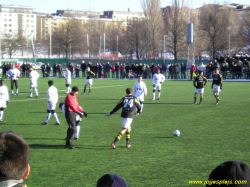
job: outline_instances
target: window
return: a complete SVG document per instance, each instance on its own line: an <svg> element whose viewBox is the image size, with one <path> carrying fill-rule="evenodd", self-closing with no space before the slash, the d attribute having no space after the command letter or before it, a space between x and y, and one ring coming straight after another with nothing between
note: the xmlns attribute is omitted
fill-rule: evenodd
<svg viewBox="0 0 250 187"><path fill-rule="evenodd" d="M10 18L9 21L12 21Z"/></svg>
<svg viewBox="0 0 250 187"><path fill-rule="evenodd" d="M12 27L12 24L9 24L9 27Z"/></svg>
<svg viewBox="0 0 250 187"><path fill-rule="evenodd" d="M31 17L34 17L34 15L31 15Z"/></svg>
<svg viewBox="0 0 250 187"><path fill-rule="evenodd" d="M4 24L5 27L7 27L7 24Z"/></svg>
<svg viewBox="0 0 250 187"><path fill-rule="evenodd" d="M29 15L26 16L29 17Z"/></svg>
<svg viewBox="0 0 250 187"><path fill-rule="evenodd" d="M240 12L241 15L245 14L243 13L245 12Z"/></svg>
<svg viewBox="0 0 250 187"><path fill-rule="evenodd" d="M12 29L9 29L9 32L12 32Z"/></svg>

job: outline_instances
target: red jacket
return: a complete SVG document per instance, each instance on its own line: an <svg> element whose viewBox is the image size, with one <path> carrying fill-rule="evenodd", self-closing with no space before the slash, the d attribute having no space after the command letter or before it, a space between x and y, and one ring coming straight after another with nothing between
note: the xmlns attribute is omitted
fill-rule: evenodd
<svg viewBox="0 0 250 187"><path fill-rule="evenodd" d="M78 104L78 101L76 95L74 95L71 93L67 95L65 99L65 109L66 111L68 107L69 112L75 112L75 113L79 112L83 113L84 112L83 108L82 110Z"/></svg>
<svg viewBox="0 0 250 187"><path fill-rule="evenodd" d="M112 72L115 72L116 70L115 66L112 66L111 68Z"/></svg>
<svg viewBox="0 0 250 187"><path fill-rule="evenodd" d="M197 69L195 68L197 67L192 65L191 67L191 71L195 72Z"/></svg>

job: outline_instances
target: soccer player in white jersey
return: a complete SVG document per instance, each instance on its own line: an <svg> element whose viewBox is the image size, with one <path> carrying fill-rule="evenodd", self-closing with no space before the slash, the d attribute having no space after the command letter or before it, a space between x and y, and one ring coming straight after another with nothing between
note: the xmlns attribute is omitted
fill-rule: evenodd
<svg viewBox="0 0 250 187"><path fill-rule="evenodd" d="M69 69L69 67L66 67L65 75L65 79L66 83L67 91L66 93L70 93L71 91L70 85L71 83L71 73Z"/></svg>
<svg viewBox="0 0 250 187"><path fill-rule="evenodd" d="M32 89L34 88L36 95L36 97L38 97L37 82L38 77L39 79L39 74L34 70L32 69L34 68L30 68L30 96L27 98L32 98Z"/></svg>
<svg viewBox="0 0 250 187"><path fill-rule="evenodd" d="M57 102L58 102L58 93L57 88L53 86L53 81L51 80L48 81L49 88L47 94L47 115L46 119L44 123L40 123L43 125L47 125L52 113L56 121L57 122L53 125L60 125L60 123L58 119L57 115L55 111Z"/></svg>
<svg viewBox="0 0 250 187"><path fill-rule="evenodd" d="M138 77L138 82L137 82L134 84L133 95L134 96L138 99L136 100L139 100L141 106L141 110L140 113L142 113L144 100L144 96L147 96L147 89L146 84L142 81L142 77L140 74Z"/></svg>
<svg viewBox="0 0 250 187"><path fill-rule="evenodd" d="M161 83L165 81L165 79L164 74L163 76L160 72L160 69L158 69L158 72L154 74L153 79L153 99L151 100L155 100L155 92L157 88L158 90L158 100L160 100L161 92Z"/></svg>
<svg viewBox="0 0 250 187"><path fill-rule="evenodd" d="M11 89L12 95L14 95L14 91L13 88L15 84L16 90L16 95L20 95L18 93L18 78L20 75L20 71L17 69L16 69L15 65L11 66L14 68L12 69L10 69L7 73L8 77L9 75L11 79Z"/></svg>
<svg viewBox="0 0 250 187"><path fill-rule="evenodd" d="M9 100L8 88L4 85L4 80L1 80L0 83L0 122L4 122L3 119L3 114L4 108L6 108L8 104Z"/></svg>

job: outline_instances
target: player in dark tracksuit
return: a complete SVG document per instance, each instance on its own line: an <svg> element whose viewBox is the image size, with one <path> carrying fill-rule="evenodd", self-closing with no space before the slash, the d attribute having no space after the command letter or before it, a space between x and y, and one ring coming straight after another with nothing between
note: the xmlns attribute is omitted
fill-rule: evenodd
<svg viewBox="0 0 250 187"><path fill-rule="evenodd" d="M213 76L213 80L211 88L212 88L214 93L214 97L216 98L216 105L218 105L220 100L222 99L219 98L219 94L222 89L223 79L221 75L219 74L220 70L218 67L215 71L215 74Z"/></svg>
<svg viewBox="0 0 250 187"><path fill-rule="evenodd" d="M196 101L198 93L200 93L200 102L199 104L201 105L203 97L204 91L204 87L207 83L208 81L203 75L203 71L200 71L198 76L195 79L193 83L193 84L196 89L194 96L194 103L192 104L197 104Z"/></svg>
<svg viewBox="0 0 250 187"><path fill-rule="evenodd" d="M115 139L113 143L112 141L111 148L112 146L115 150L116 148L116 142L118 142L122 137L125 132L126 132L127 149L131 147L130 140L131 125L133 120L134 114L134 110L136 106L137 110L137 114L138 116L141 109L141 107L139 101L135 98L137 97L132 96L133 92L131 88L127 88L126 91L127 96L123 97L113 110L109 113L105 115L108 116L108 117L117 111L121 108L122 108L121 118L122 122L122 129L118 134Z"/></svg>

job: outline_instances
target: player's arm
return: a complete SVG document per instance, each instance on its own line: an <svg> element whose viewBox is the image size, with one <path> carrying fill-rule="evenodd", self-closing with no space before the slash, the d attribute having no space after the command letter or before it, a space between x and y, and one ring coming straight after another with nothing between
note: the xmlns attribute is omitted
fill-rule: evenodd
<svg viewBox="0 0 250 187"><path fill-rule="evenodd" d="M111 115L117 111L124 106L123 105L124 98L122 98L118 104L116 106L110 113L110 115Z"/></svg>
<svg viewBox="0 0 250 187"><path fill-rule="evenodd" d="M220 84L220 89L222 89L223 79L222 75L220 75L220 81L221 79Z"/></svg>
<svg viewBox="0 0 250 187"><path fill-rule="evenodd" d="M144 85L144 95L147 96L147 88L145 82Z"/></svg>
<svg viewBox="0 0 250 187"><path fill-rule="evenodd" d="M135 96L135 91L136 93L135 89L136 91L136 84L135 82L133 92L133 96Z"/></svg>
<svg viewBox="0 0 250 187"><path fill-rule="evenodd" d="M194 87L197 88L196 81L196 77L193 82Z"/></svg>
<svg viewBox="0 0 250 187"><path fill-rule="evenodd" d="M208 82L207 78L203 77L205 82L204 86L206 86L206 85Z"/></svg>
<svg viewBox="0 0 250 187"><path fill-rule="evenodd" d="M162 75L162 79L161 82L164 82L165 81L165 77L166 76Z"/></svg>
<svg viewBox="0 0 250 187"><path fill-rule="evenodd" d="M91 71L89 72L91 73L93 77L95 77L95 73Z"/></svg>

